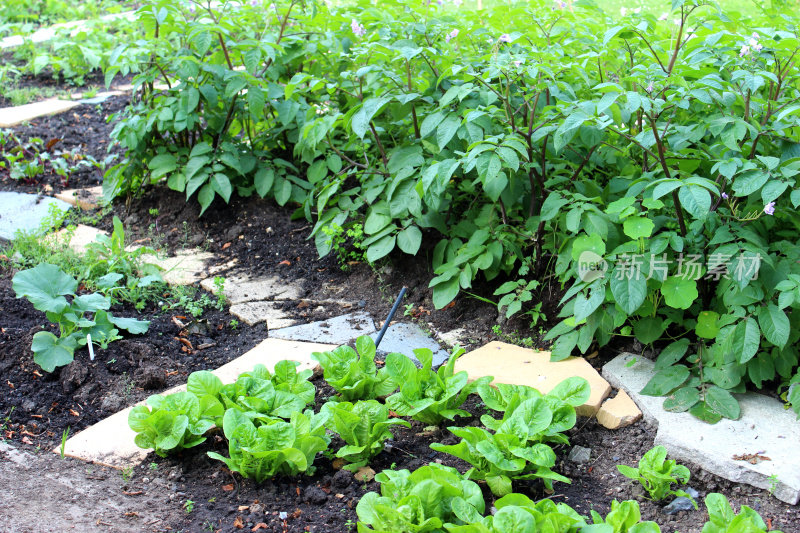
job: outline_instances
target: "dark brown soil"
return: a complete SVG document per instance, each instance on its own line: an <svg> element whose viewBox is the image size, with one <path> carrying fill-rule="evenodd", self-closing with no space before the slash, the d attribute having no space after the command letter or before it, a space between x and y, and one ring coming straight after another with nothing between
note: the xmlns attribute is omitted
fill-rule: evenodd
<svg viewBox="0 0 800 533"><path fill-rule="evenodd" d="M55 446L67 426L76 431L127 405L184 380L190 371L217 367L249 349L268 335L265 326L230 328L230 314L217 311L206 313L199 329L184 333L193 346L212 344L209 348L189 354L182 351L181 328L172 319L173 313L162 314L151 308L142 315L153 321L147 334L114 343L93 362L80 352L74 363L51 375L41 372L31 359L30 338L46 321L27 302L15 299L10 284L12 270L0 271L0 410L0 423L6 418L4 438L28 448ZM305 220L291 220L291 211L257 198L234 199L229 206L216 202L200 220L196 203L163 188L152 188L138 202L114 204L112 212L124 220L129 238L169 249L204 246L221 256L221 261L238 260L226 276L238 272L275 275L287 280L303 280L306 296L314 299L337 298L358 301L378 320L385 315L400 288L407 285L415 314L437 333L463 327L476 345L496 338L490 328L499 321L495 307L463 295L448 309L434 311L427 282L431 277L429 251L436 242L428 240L416 258L398 256L373 269L364 264L351 265L349 272L341 272L334 257L319 259L312 240L306 239L311 227ZM222 464L205 456L211 450L227 455L225 441L212 436L206 443L171 459L151 458L134 471L125 493L162 494L165 508L191 501L181 519L153 526L153 530L214 531L302 531L341 532L354 531L356 502L366 491L377 490L376 482L358 483L349 474L334 470L330 458L318 457L315 475L253 483L227 471ZM553 500L566 502L584 514L593 509L606 514L612 501L640 496L632 485L616 471L616 464L634 465L653 444L654 431L642 423L619 431L607 431L592 420L581 419L570 437L572 442L592 449L592 461L579 466L566 460L567 448L560 448L557 470L574 480L571 485L557 484ZM98 112L85 106L57 117L46 118L15 130L20 135L57 135L66 146L81 146L89 153L103 153L108 142L105 116L124 105L124 99L112 99ZM434 460L466 470L466 465L428 448L432 442L455 442L446 429L426 434L416 422L411 429L395 428L393 446L374 459L373 469L415 468ZM710 491L722 491L737 506L749 504L784 532L800 531L798 508L782 504L761 490L725 481L695 469L690 483L703 497ZM643 518L657 520L665 531L698 532L706 516L702 509L668 517L661 512L661 505L642 500ZM538 332L520 320L504 323L504 329L538 340ZM301 302L286 303L297 316L309 321L321 318ZM548 287L542 295L548 317L553 317L559 294ZM475 417L457 420L457 425L474 424L483 412L474 396L466 407ZM538 483L523 483L514 487L536 499L546 496ZM31 186L0 180L0 189L20 190ZM475 287L474 293L490 298L494 287L486 284ZM318 404L332 393L318 379ZM608 348L591 362L598 365L616 354ZM80 184L92 185L100 181L88 177ZM121 309L118 314L136 315L133 309ZM100 223L109 229L110 213ZM493 500L486 490L487 505Z"/></svg>

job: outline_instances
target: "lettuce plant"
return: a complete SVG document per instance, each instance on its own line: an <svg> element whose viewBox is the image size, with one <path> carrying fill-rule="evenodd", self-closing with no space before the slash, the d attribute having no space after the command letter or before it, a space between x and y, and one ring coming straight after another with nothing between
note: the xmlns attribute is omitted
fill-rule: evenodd
<svg viewBox="0 0 800 533"><path fill-rule="evenodd" d="M587 381L579 377L572 377L563 381L548 393L544 395L532 387L521 385L498 384L494 386L489 384L478 385L478 393L486 406L490 409L504 413L502 419L498 420L487 414L481 417L481 423L490 430L497 431L512 418L521 416L515 413L521 406L525 406L520 413L525 412L527 417L535 417L542 422L541 431L529 433L528 442L555 442L568 444L568 438L562 433L574 427L576 420L575 406L581 405L587 401L591 392ZM529 402L539 398L542 402Z"/></svg>
<svg viewBox="0 0 800 533"><path fill-rule="evenodd" d="M535 533L542 531L547 531L555 533L575 533L582 527L586 526L585 519L569 506L562 503L557 504L546 498L535 503L526 495L511 493L495 501L494 505L497 511L494 515L483 517L477 514L470 516L458 515L466 521L466 525L461 526L447 525L447 531L453 533L504 533L508 532ZM588 531L583 528L579 531Z"/></svg>
<svg viewBox="0 0 800 533"><path fill-rule="evenodd" d="M262 422L277 418L289 419L293 413L302 411L308 403L313 402L315 393L314 385L306 380L310 374L303 372L297 376L294 362L285 361L277 364L274 376L264 365L257 365L253 371L241 374L234 383L225 385L220 389L220 397L227 409L236 408L246 414L249 418Z"/></svg>
<svg viewBox="0 0 800 533"><path fill-rule="evenodd" d="M611 509L604 520L601 515L595 511L591 510L593 524L582 529L581 532L592 533L660 533L660 528L656 523L651 521L641 522L641 512L638 502L631 500L620 502L613 500L611 505Z"/></svg>
<svg viewBox="0 0 800 533"><path fill-rule="evenodd" d="M346 445L339 449L336 456L345 460L349 463L344 469L354 470L367 464L370 458L384 450L385 440L393 437L389 427L395 425L411 426L408 422L398 418L389 418L389 411L387 407L375 400L362 400L354 404L349 402L327 402L321 411L329 413L329 429L336 432L345 441Z"/></svg>
<svg viewBox="0 0 800 533"><path fill-rule="evenodd" d="M744 532L761 533L767 531L767 527L760 515L753 509L745 505L741 506L739 514L737 515L724 495L717 493L710 493L704 499L710 520L703 525L702 533L731 533ZM777 530L769 529L774 533L782 533Z"/></svg>
<svg viewBox="0 0 800 533"><path fill-rule="evenodd" d="M527 423L520 415L501 429L508 433L491 433L485 429L476 427L449 427L450 432L462 439L457 445L431 444L431 448L457 457L472 465L465 475L469 478L482 480L486 482L493 494L503 496L512 492L512 479L541 479L547 488L552 489L552 481L559 481L570 483L569 479L550 470L556 463L555 453L548 445L540 443L529 445L528 436L539 431L544 419L540 417ZM527 401L544 403L541 399L533 399Z"/></svg>
<svg viewBox="0 0 800 533"><path fill-rule="evenodd" d="M313 353L312 358L320 363L323 369L325 380L340 394L342 399L349 401L374 399L390 394L396 390L397 384L385 367L378 370L374 361L376 353L376 348L373 340L367 336L361 336L356 341L356 349L346 346L341 346L331 351Z"/></svg>
<svg viewBox="0 0 800 533"><path fill-rule="evenodd" d="M385 470L374 477L381 484L380 493L372 492L365 494L358 503L356 510L360 521L358 525L359 532L372 531L386 533L393 533L402 531L415 532L440 531L444 524L452 523L457 524L464 523L458 516L479 516L484 512L485 504L480 487L475 483L465 478L454 468L434 463L421 467L412 472L405 470Z"/></svg>
<svg viewBox="0 0 800 533"><path fill-rule="evenodd" d="M662 446L656 446L650 450L639 460L638 469L625 465L617 465L619 472L630 479L639 481L647 492L652 500L659 501L664 499L671 495L686 497L694 501L686 492L679 490L672 490L671 485L679 481L684 484L688 482L690 477L689 469L673 460L666 460L667 454L666 448Z"/></svg>
<svg viewBox="0 0 800 533"><path fill-rule="evenodd" d="M146 449L153 448L157 455L164 457L170 452L193 447L205 441L204 434L215 425L214 420L222 416L223 410L222 404L213 395L205 394L199 398L194 393L186 391L163 396L157 395L150 396L145 405L136 405L130 412L128 418L129 427L138 433L135 438L136 445Z"/></svg>
<svg viewBox="0 0 800 533"><path fill-rule="evenodd" d="M386 368L395 381L401 384L398 392L387 398L387 405L395 412L402 416L409 416L425 424L438 425L445 419L452 420L457 416L469 416L469 412L459 409L469 394L477 390L479 386L488 384L494 378L482 377L470 383L466 372L454 373L454 366L457 359L465 351L461 349L452 353L446 364L441 366L436 372L432 370L433 352L429 349L417 349L413 352L422 363L422 368L417 368L409 358L402 354L396 353L387 354Z"/></svg>
<svg viewBox="0 0 800 533"><path fill-rule="evenodd" d="M223 429L229 445L229 459L215 452L208 452L208 456L224 462L231 471L239 472L243 476L260 482L277 475L293 476L302 473L313 474L313 462L317 454L327 449L329 441L325 431L325 414L315 414L309 410L302 412L297 411L292 414L289 422L281 420L264 420L262 425L256 426L251 418L239 409L231 408L226 411L223 420Z"/></svg>
<svg viewBox="0 0 800 533"><path fill-rule="evenodd" d="M148 330L150 322L129 318L116 317L110 312L111 302L109 298L100 293L77 295L78 281L55 265L42 263L33 268L18 272L12 279L12 286L18 298L26 297L36 309L46 313L47 320L58 325L60 334L58 337L47 331L40 331L33 336L32 347L35 362L45 371L52 372L55 368L71 363L74 358L74 351L88 342L87 335L91 335L91 342L96 343L105 348L111 342L120 338L119 328L134 334L141 334Z"/></svg>

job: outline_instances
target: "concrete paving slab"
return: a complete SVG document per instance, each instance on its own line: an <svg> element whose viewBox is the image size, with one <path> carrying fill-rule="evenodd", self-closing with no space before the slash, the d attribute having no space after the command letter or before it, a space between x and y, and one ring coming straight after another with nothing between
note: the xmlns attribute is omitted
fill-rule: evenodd
<svg viewBox="0 0 800 533"><path fill-rule="evenodd" d="M25 194L13 192L0 192L0 242L12 240L17 231L32 233L39 229L43 220L48 216L51 204L64 211L69 210L71 206L61 200L49 197L43 197L33 194Z"/></svg>
<svg viewBox="0 0 800 533"><path fill-rule="evenodd" d="M54 242L66 244L74 251L78 254L82 255L85 251L87 245L95 241L99 235L104 235L108 236L108 232L86 225L80 224L71 231L65 227L47 238L53 238Z"/></svg>
<svg viewBox="0 0 800 533"><path fill-rule="evenodd" d="M403 354L410 358L417 366L422 365L418 358L414 355L413 350L420 348L429 348L433 353L433 367L436 368L446 361L449 356L448 352L442 349L440 345L435 341L416 324L402 323L396 323L389 326L379 346L379 352L384 353L398 352ZM376 339L377 333L371 335L372 339Z"/></svg>
<svg viewBox="0 0 800 533"><path fill-rule="evenodd" d="M360 336L373 334L376 330L372 319L368 313L352 313L331 318L331 319L269 331L270 337L284 339L329 343L339 345L346 344Z"/></svg>
<svg viewBox="0 0 800 533"><path fill-rule="evenodd" d="M142 462L149 454L149 450L143 450L134 444L135 433L128 425L128 415L133 405L91 426L67 440L64 451L65 455L78 459L119 469L134 467ZM266 339L248 352L212 372L225 383L233 382L241 373L251 370L257 364L263 364L272 370L279 360L288 359L301 362L298 370L317 368L318 364L309 357L313 352L333 350L334 345L272 339ZM168 394L185 390L185 384L168 390L161 394ZM52 451L60 453L60 446Z"/></svg>
<svg viewBox="0 0 800 533"><path fill-rule="evenodd" d="M642 413L634 402L624 390L619 390L617 395L613 398L605 401L600 408L596 416L599 423L609 429L617 429L628 426L636 422L642 418Z"/></svg>
<svg viewBox="0 0 800 533"><path fill-rule="evenodd" d="M81 102L77 101L53 99L49 99L43 101L20 106L0 108L0 127L12 127L39 117L57 114L81 105Z"/></svg>
<svg viewBox="0 0 800 533"><path fill-rule="evenodd" d="M225 296L231 304L235 304L253 301L282 300L295 300L300 299L305 295L301 287L302 281L298 280L290 284L276 277L256 278L233 276L226 279L224 287ZM211 293L214 289L213 278L207 278L201 282L201 286Z"/></svg>
<svg viewBox="0 0 800 533"><path fill-rule="evenodd" d="M793 505L800 501L800 455L797 450L800 439L800 425L793 412L784 409L783 404L778 400L754 393L736 395L741 407L741 418L736 421L725 419L716 424L708 424L687 413L676 413L665 411L662 406L664 398L641 395L639 392L655 373L653 361L631 354L621 354L603 367L603 375L616 387L626 390L642 411L646 420L658 426L655 444L665 445L672 457L682 461L694 463L708 471L729 480L769 490L773 487L773 479L777 479L773 494L779 499ZM755 453L770 458L753 464L732 457Z"/></svg>
<svg viewBox="0 0 800 533"><path fill-rule="evenodd" d="M183 250L177 252L175 256L161 257L150 255L145 255L141 256L141 261L156 265L162 268L161 276L164 281L171 285L191 285L201 281L206 277L209 262L215 257L213 253L196 250ZM213 282L209 292L214 292Z"/></svg>
<svg viewBox="0 0 800 533"><path fill-rule="evenodd" d="M275 302L269 302L260 301L256 302L248 302L236 304L230 306L230 313L247 324L252 326L259 323L266 322L268 329L273 330L297 325L299 321L291 316L282 309L280 304Z"/></svg>
<svg viewBox="0 0 800 533"><path fill-rule="evenodd" d="M587 402L575 409L580 416L592 416L597 413L602 402L611 392L611 386L585 359L572 357L558 362L550 362L550 352L533 350L497 341L493 341L480 348L461 356L454 366L456 371L466 370L471 380L484 376L493 376L496 383L528 385L545 394L565 379L575 376L584 377L590 385L591 393Z"/></svg>
<svg viewBox="0 0 800 533"><path fill-rule="evenodd" d="M80 189L67 189L55 195L56 198L84 210L88 210L95 209L99 204L103 197L102 186L97 186L92 188Z"/></svg>

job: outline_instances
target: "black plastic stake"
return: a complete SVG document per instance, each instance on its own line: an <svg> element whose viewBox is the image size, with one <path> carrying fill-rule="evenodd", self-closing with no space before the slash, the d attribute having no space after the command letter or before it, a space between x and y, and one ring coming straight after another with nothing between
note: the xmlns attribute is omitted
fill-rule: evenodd
<svg viewBox="0 0 800 533"><path fill-rule="evenodd" d="M400 292L387 317L376 339L375 343L376 349L380 343L384 335L404 296L408 288L403 287Z"/></svg>

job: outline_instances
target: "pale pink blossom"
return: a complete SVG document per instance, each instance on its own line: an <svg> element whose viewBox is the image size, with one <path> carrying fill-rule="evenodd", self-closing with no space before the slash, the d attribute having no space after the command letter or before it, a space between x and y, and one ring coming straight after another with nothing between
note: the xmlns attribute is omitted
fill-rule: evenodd
<svg viewBox="0 0 800 533"><path fill-rule="evenodd" d="M503 34L499 37L498 42L503 43L508 43L512 42L512 38L509 34L505 33L506 34Z"/></svg>
<svg viewBox="0 0 800 533"><path fill-rule="evenodd" d="M445 36L445 41L449 43L452 39L454 39L458 36L459 32L459 30L458 29L454 29L449 33Z"/></svg>
<svg viewBox="0 0 800 533"><path fill-rule="evenodd" d="M743 45L740 51L739 55L740 57L744 57L750 54L750 47L746 45Z"/></svg>
<svg viewBox="0 0 800 533"><path fill-rule="evenodd" d="M351 29L354 34L358 37L363 37L366 33L365 27L359 23L356 19L352 19L351 24Z"/></svg>
<svg viewBox="0 0 800 533"><path fill-rule="evenodd" d="M659 21L666 21L669 15L667 12L663 12L658 18Z"/></svg>
<svg viewBox="0 0 800 533"><path fill-rule="evenodd" d="M459 7L463 4L463 0L453 0L453 4L455 7Z"/></svg>
<svg viewBox="0 0 800 533"><path fill-rule="evenodd" d="M515 67L519 67L523 64L523 60L515 60L511 63L513 63Z"/></svg>

